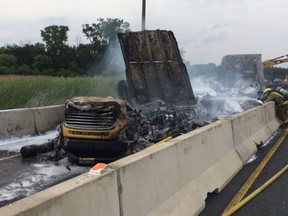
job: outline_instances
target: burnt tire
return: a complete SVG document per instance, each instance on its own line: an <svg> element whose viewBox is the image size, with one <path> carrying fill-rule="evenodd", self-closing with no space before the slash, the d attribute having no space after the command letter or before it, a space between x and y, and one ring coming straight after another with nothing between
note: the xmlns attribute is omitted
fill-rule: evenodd
<svg viewBox="0 0 288 216"><path fill-rule="evenodd" d="M79 164L79 158L69 152L67 152L67 155L68 161L74 164Z"/></svg>
<svg viewBox="0 0 288 216"><path fill-rule="evenodd" d="M54 150L54 146L53 141L52 141L39 145L31 145L25 146L20 149L20 153L23 158L33 157L39 154L46 153Z"/></svg>
<svg viewBox="0 0 288 216"><path fill-rule="evenodd" d="M24 158L33 157L37 155L39 153L38 146L34 145L28 145L30 146L25 146L20 149L21 156Z"/></svg>

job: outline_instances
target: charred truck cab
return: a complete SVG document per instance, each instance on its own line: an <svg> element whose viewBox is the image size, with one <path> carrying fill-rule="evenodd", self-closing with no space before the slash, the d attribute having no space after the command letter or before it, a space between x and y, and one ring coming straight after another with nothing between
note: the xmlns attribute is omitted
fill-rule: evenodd
<svg viewBox="0 0 288 216"><path fill-rule="evenodd" d="M132 109L128 103L124 100L119 99L95 97L75 97L65 102L65 118L61 127L63 144L68 154L68 160L71 162L81 164L93 163L97 161L116 160L126 154L128 154L137 138L137 124L127 116L127 112L132 111Z"/></svg>
<svg viewBox="0 0 288 216"><path fill-rule="evenodd" d="M190 82L186 67L181 57L177 42L172 31L161 30L149 31L117 33L126 67L126 79L119 83L118 88L118 93L121 98L126 100L94 97L76 97L66 102L65 109L65 121L62 125L63 143L64 150L68 153L68 158L71 163L88 163L110 159L114 160L134 152L133 147L141 145L141 137L157 133L153 129L153 133L148 133L151 129L145 122L139 121L137 111L133 110L126 101L130 102L135 108L139 105L147 105L159 100L167 105L191 107L196 102ZM166 122L169 115L165 114ZM182 125L174 125L178 128ZM168 136L168 132L164 133Z"/></svg>
<svg viewBox="0 0 288 216"><path fill-rule="evenodd" d="M138 32L132 32L118 33L118 37L126 68L126 80L120 81L117 88L120 99L93 97L75 97L67 101L65 105L65 116L64 121L61 125L61 130L59 135L54 143L55 158L60 158L67 153L69 162L80 164L91 164L100 161L112 161L135 152L142 150L153 143L156 143L168 137L174 137L191 130L194 126L192 120L196 115L193 108L196 102L186 67L181 57L177 42L173 32L164 30L155 30L149 31L146 30ZM134 109L131 108L128 102L133 105Z"/></svg>

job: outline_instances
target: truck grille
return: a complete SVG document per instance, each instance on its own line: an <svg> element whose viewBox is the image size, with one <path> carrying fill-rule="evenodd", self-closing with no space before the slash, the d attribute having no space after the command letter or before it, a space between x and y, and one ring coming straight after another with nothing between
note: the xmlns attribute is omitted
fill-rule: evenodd
<svg viewBox="0 0 288 216"><path fill-rule="evenodd" d="M117 120L118 119L112 106L111 105L108 109L107 107L103 110L99 109L101 110L96 109L88 111L84 111L75 109L70 110L66 110L65 115L65 123L67 127L78 129L83 129L98 130L109 129L113 128L114 124Z"/></svg>

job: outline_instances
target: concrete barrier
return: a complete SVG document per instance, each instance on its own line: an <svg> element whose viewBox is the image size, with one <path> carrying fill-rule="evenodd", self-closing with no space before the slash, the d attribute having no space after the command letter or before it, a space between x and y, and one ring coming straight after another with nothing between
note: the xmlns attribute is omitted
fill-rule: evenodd
<svg viewBox="0 0 288 216"><path fill-rule="evenodd" d="M263 106L261 107L253 108L240 114L235 116L231 118L232 126L234 143L235 149L238 153L245 164L249 159L257 150L257 145L263 144L263 142L276 130L274 129L279 127L279 123L274 114L274 118L268 117L267 119L266 114L269 116L270 112L275 114L275 110L270 108L274 106ZM271 129L270 125L275 125Z"/></svg>
<svg viewBox="0 0 288 216"><path fill-rule="evenodd" d="M68 215L72 216L89 215L99 215L103 216L120 215L118 196L118 192L117 177L115 172L107 171L106 169L106 174L100 176L96 176L88 173L81 175L43 191L9 205L0 209L0 216L8 215L37 216L44 215L49 216L64 216Z"/></svg>
<svg viewBox="0 0 288 216"><path fill-rule="evenodd" d="M21 137L25 135L32 135L45 132L56 128L56 126L62 122L64 117L64 105L56 105L58 106L53 106L33 108L29 109L28 108L22 109L0 110L0 138L5 138L14 136L17 137Z"/></svg>
<svg viewBox="0 0 288 216"><path fill-rule="evenodd" d="M119 172L119 180L121 181L122 189L121 197L124 216L125 215L193 215L201 212L205 205L205 200L207 193L223 188L234 175L242 168L243 164L237 153L235 152L233 144L233 139L230 121L219 121L196 130L174 139L163 145L152 147L142 152L137 157L125 158L109 165Z"/></svg>
<svg viewBox="0 0 288 216"><path fill-rule="evenodd" d="M56 126L64 121L64 106L62 105L58 105L54 106L44 107L35 108L31 109L33 110L35 127L35 132L38 133L42 133L55 128Z"/></svg>
<svg viewBox="0 0 288 216"><path fill-rule="evenodd" d="M11 204L0 209L0 215L89 215L151 216L166 215L197 215L203 210L208 192L220 192L239 171L254 153L257 143L266 142L273 133L277 130L280 125L276 118L274 103L268 103L263 106L252 109L224 121L219 121L178 137L160 145L153 146L133 155L109 164L108 169L104 170L104 174L97 177L87 173ZM88 179L82 181L78 179Z"/></svg>
<svg viewBox="0 0 288 216"><path fill-rule="evenodd" d="M20 137L24 135L30 134L34 134L35 132L35 128L33 116L33 111L30 109L16 109L12 110L4 110L0 111L0 138L4 138L12 136L15 136Z"/></svg>

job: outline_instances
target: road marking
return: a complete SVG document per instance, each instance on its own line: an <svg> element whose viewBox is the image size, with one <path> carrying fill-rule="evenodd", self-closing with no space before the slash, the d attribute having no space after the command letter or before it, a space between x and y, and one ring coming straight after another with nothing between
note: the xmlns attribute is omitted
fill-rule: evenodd
<svg viewBox="0 0 288 216"><path fill-rule="evenodd" d="M239 191L228 205L222 214L222 215L226 213L241 201L256 179L269 161L272 157L281 144L288 134L288 128L287 128L277 142L271 149L251 175Z"/></svg>
<svg viewBox="0 0 288 216"><path fill-rule="evenodd" d="M0 161L2 161L14 158L18 157L22 154L15 154L17 155L8 156L10 157L1 158Z"/></svg>
<svg viewBox="0 0 288 216"><path fill-rule="evenodd" d="M280 177L280 176L288 170L288 165L287 165L283 168L271 178L267 181L261 186L242 200L236 205L235 206L225 213L223 213L223 216L229 216L236 212L239 209L243 206L260 193L267 187Z"/></svg>

